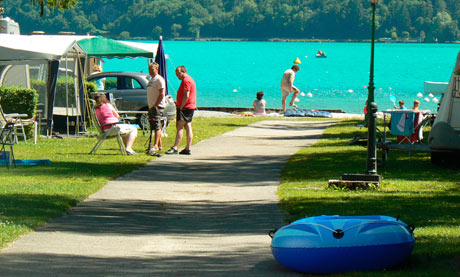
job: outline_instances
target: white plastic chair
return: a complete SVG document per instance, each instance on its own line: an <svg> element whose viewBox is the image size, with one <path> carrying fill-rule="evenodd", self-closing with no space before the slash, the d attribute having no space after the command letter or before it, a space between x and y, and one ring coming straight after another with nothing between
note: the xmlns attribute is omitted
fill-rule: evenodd
<svg viewBox="0 0 460 277"><path fill-rule="evenodd" d="M113 124L109 124L114 126L109 129L105 130L102 128L106 125L102 126L97 118L95 110L95 102L94 100L90 100L91 106L91 116L94 124L97 129L98 133L98 141L89 154L95 154L104 141L109 138L116 138L118 142L120 151L123 155L127 155L126 149L123 142L120 131L120 128Z"/></svg>

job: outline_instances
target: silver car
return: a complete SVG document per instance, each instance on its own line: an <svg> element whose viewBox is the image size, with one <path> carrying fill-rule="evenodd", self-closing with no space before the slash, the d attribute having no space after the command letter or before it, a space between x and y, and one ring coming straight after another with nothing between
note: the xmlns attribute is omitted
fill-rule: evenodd
<svg viewBox="0 0 460 277"><path fill-rule="evenodd" d="M150 78L149 74L137 72L119 71L114 71L112 72L105 72L93 74L87 77L87 81L95 83L98 87L98 92L111 93L115 99L117 108L123 111L148 111L148 105L146 91L148 82ZM167 98L167 105L165 110L169 121L175 119L176 108L172 97L168 95ZM148 126L147 121L146 113L137 115L137 123L141 126Z"/></svg>

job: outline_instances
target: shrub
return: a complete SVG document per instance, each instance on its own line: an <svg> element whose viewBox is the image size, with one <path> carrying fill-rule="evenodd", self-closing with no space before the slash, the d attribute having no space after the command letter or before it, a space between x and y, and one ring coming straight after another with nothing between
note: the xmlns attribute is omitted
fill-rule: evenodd
<svg viewBox="0 0 460 277"><path fill-rule="evenodd" d="M38 103L38 94L35 89L31 89L20 87L16 87L0 87L0 104L2 108L5 113L12 113L27 114L28 118L31 118L35 116L37 103ZM30 126L25 126L26 135L30 137L32 133L32 126L28 125Z"/></svg>
<svg viewBox="0 0 460 277"><path fill-rule="evenodd" d="M57 81L55 100L55 107L66 107L65 100L66 100L65 95L66 82L65 78L59 78ZM38 99L39 103L45 104L46 98L46 81L36 80L31 80L31 87L38 92ZM87 82L85 82L88 95L91 97L92 94L97 91L97 87L95 83ZM69 92L68 98L73 100L75 96L74 91L74 85L73 80L69 80L69 83L67 84Z"/></svg>
<svg viewBox="0 0 460 277"><path fill-rule="evenodd" d="M87 82L89 81L85 82L88 95L90 96L96 92L97 90L97 85L95 83L91 82Z"/></svg>
<svg viewBox="0 0 460 277"><path fill-rule="evenodd" d="M0 103L5 113L12 113L27 114L29 118L35 117L36 108L38 101L38 92L34 89L30 89L19 87L0 87Z"/></svg>

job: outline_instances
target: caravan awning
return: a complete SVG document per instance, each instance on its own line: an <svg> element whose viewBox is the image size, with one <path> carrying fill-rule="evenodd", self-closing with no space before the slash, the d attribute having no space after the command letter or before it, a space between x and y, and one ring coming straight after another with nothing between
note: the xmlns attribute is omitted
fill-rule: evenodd
<svg viewBox="0 0 460 277"><path fill-rule="evenodd" d="M84 36L43 36L7 35L0 35L0 64L11 64L26 63L32 61L40 61L59 60L62 56L82 55L83 51L77 44L78 39L84 38Z"/></svg>
<svg viewBox="0 0 460 277"><path fill-rule="evenodd" d="M149 58L153 58L154 54L153 52L122 43L115 40L97 36L98 37L89 38L77 41L82 49L86 52L88 57L101 58L123 58L128 57L133 58L142 57Z"/></svg>

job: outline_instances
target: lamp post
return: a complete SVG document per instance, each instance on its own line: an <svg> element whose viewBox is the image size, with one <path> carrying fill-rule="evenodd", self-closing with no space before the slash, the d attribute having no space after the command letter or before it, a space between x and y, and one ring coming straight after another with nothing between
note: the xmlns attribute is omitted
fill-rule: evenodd
<svg viewBox="0 0 460 277"><path fill-rule="evenodd" d="M370 0L372 8L372 23L371 46L370 71L370 79L368 87L368 105L367 109L369 114L368 120L368 144L366 166L366 175L377 175L377 166L376 143L376 113L378 109L377 105L374 101L374 89L375 91L374 82L374 51L375 29L375 15L376 5L378 4L378 0Z"/></svg>
<svg viewBox="0 0 460 277"><path fill-rule="evenodd" d="M380 177L377 173L377 163L376 140L376 128L377 122L376 113L378 109L377 105L374 101L374 89L375 91L374 82L374 51L375 29L375 10L379 0L370 0L372 8L372 24L371 47L370 74L370 79L368 87L368 103L367 107L368 115L368 145L366 164L366 172L363 174L344 174L342 177L342 181L330 180L330 184L349 187L351 186L346 183L350 181L353 186L354 186L360 182L364 182L367 186L370 182L378 185L380 181Z"/></svg>

